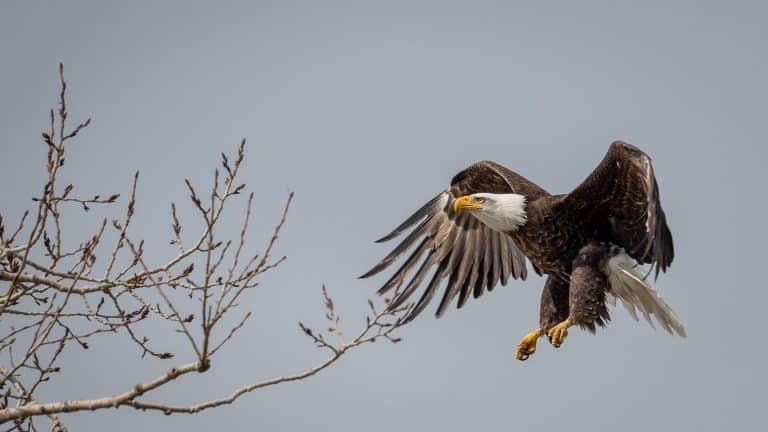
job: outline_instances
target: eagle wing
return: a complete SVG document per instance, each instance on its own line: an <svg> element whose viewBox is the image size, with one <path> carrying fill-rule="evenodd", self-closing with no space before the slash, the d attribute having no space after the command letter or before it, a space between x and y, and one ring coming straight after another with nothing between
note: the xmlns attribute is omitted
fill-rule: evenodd
<svg viewBox="0 0 768 432"><path fill-rule="evenodd" d="M613 242L625 249L627 253L640 263L654 265L657 277L660 270L665 271L670 265L674 256L673 240L661 205L658 186L650 158L646 153L631 145L617 140L610 147L604 158L591 174L561 202L573 216L595 227L606 227Z"/></svg>
<svg viewBox="0 0 768 432"><path fill-rule="evenodd" d="M455 213L453 204L458 197L480 192L529 194L537 197L547 193L541 188L499 165L487 161L474 164L456 175L451 182L451 186L430 200L390 233L376 242L383 242L393 239L418 223L392 251L370 270L360 277L365 278L372 276L387 268L415 244L415 249L382 287L377 291L380 295L396 288L396 295L390 307L398 307L414 293L431 272L431 278L419 300L410 311L405 320L410 321L420 313L434 297L443 279L448 278L436 316L441 316L448 308L455 297L459 296L457 307L461 308L472 294L476 299L485 292L493 290L499 281L505 286L510 276L515 279L526 279L525 257L519 250L510 236L490 229L469 213L463 212ZM408 275L421 262L404 288L400 290Z"/></svg>

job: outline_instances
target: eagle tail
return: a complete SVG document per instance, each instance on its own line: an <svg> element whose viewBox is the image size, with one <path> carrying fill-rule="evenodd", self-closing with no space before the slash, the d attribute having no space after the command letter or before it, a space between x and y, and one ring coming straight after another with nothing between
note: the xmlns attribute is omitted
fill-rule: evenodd
<svg viewBox="0 0 768 432"><path fill-rule="evenodd" d="M636 309L640 311L648 323L655 328L651 318L652 314L656 320L669 334L675 333L682 337L686 337L685 329L676 314L648 282L642 267L621 248L607 261L606 270L609 279L610 289L606 294L606 300L615 306L617 297L633 318L639 321Z"/></svg>

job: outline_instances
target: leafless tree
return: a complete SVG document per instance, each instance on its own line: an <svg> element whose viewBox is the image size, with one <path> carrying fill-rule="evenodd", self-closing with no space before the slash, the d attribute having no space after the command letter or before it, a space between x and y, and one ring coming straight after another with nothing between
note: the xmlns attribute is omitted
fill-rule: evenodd
<svg viewBox="0 0 768 432"><path fill-rule="evenodd" d="M50 111L50 124L41 137L47 149L46 174L33 208L10 227L0 213L0 423L8 426L7 430L38 430L41 421L50 424L51 430L66 430L61 415L68 412L125 407L174 413L195 413L232 402L248 392L277 384L304 379L322 370L356 347L381 339L398 342L393 333L398 327L405 308L394 309L368 301L371 311L360 331L346 340L340 330L334 304L324 286L322 290L326 317L330 324L327 331L315 331L300 323L300 328L313 343L330 354L324 361L295 374L243 385L226 396L215 398L198 389L202 402L184 407L150 398L152 391L192 373L212 372L211 364L222 346L233 341L252 315L240 306L257 285L262 275L280 266L285 258L271 255L286 220L293 194L288 194L281 216L261 254L246 254L254 193L246 194L246 185L237 182L245 151L244 139L233 156L221 155L220 167L215 170L211 187L203 195L189 180L185 180L195 215L183 215L185 219L196 217L203 227L198 236L182 235L182 218L173 202L170 206L171 257L160 263L147 262L144 241L130 230L136 208L139 173L135 173L127 202L123 205L119 194L78 196L73 185L62 186L59 177L64 168L67 145L90 124L90 118L68 130L67 123L66 84L60 64L61 89L58 109ZM138 352L133 366L140 369L142 359L152 357L169 362L167 372L100 398L88 400L43 401L37 399L41 389L66 373L59 366L63 357L76 355L81 362L93 361L96 366L99 359L89 355L89 344L99 343L103 337L125 338L135 344ZM80 216L94 206L120 207L120 218L101 220L92 234L73 246L62 241L67 225L82 224ZM159 323L179 333L191 346L192 357L182 362L145 333L147 322ZM232 214L242 222L239 238L221 239L217 234L225 211L239 200L241 212ZM2 208L21 207L21 203L2 202Z"/></svg>

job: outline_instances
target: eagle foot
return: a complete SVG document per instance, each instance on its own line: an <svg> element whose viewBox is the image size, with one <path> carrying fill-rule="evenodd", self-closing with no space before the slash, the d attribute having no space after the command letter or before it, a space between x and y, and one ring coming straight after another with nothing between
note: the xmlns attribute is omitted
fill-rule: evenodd
<svg viewBox="0 0 768 432"><path fill-rule="evenodd" d="M551 328L547 333L550 342L555 348L559 348L562 344L567 336L568 332L568 328L573 325L573 322L568 318Z"/></svg>
<svg viewBox="0 0 768 432"><path fill-rule="evenodd" d="M542 329L537 329L527 334L518 344L515 356L516 360L524 361L528 359L535 351L538 338L542 336Z"/></svg>

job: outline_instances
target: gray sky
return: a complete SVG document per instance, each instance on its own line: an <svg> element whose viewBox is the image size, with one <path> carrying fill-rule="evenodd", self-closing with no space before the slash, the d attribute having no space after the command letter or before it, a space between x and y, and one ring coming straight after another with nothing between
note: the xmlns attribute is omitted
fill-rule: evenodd
<svg viewBox="0 0 768 432"><path fill-rule="evenodd" d="M288 189L297 194L279 250L289 261L248 298L257 317L215 363L213 371L159 393L181 403L227 394L234 385L301 370L323 357L296 329L297 320L323 326L319 285L328 284L348 332L358 330L369 298L384 278L361 281L354 278L389 250L372 242L446 185L455 172L480 158L498 161L557 193L569 191L591 171L614 139L625 139L651 154L676 247L676 261L656 285L687 326L688 339L673 338L614 309L611 325L594 336L575 329L559 351L543 343L528 363L514 361L514 347L537 324L541 277L511 283L436 321L427 313L400 332L403 343L367 346L311 380L250 394L231 406L195 416L144 414L128 409L65 416L70 430L134 430L142 428L190 430L329 430L348 431L520 429L720 431L757 429L765 408L766 362L763 321L768 296L763 279L766 205L759 187L768 183L764 162L768 64L766 7L759 2L256 2L203 5L144 2L5 2L0 7L0 211L8 218L20 214L38 188L45 148L38 138L57 93L56 63L63 60L70 87L70 119L93 117L92 127L71 147L65 178L94 193L127 192L133 170L142 170L135 232L149 240L158 261L168 255L169 201L185 199L183 177L206 185L219 152L234 150L241 136L249 139L245 181L256 188L262 237L273 225ZM94 344L88 364L78 360L76 350L64 362L66 377L46 389L46 398L91 398L124 389L167 368L163 362L138 363L135 346L106 339ZM182 346L181 336L169 334L167 344ZM134 365L117 373L105 372L112 366Z"/></svg>

